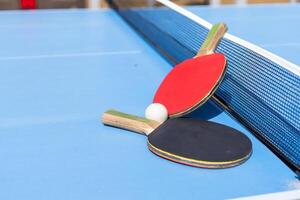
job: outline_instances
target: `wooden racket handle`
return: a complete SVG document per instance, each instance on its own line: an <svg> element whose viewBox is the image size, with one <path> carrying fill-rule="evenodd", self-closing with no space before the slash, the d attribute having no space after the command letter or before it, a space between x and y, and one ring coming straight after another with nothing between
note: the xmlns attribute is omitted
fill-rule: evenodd
<svg viewBox="0 0 300 200"><path fill-rule="evenodd" d="M228 29L225 23L218 23L214 25L212 27L207 35L207 36L200 49L195 57L201 56L204 55L212 54L216 48L218 44Z"/></svg>
<svg viewBox="0 0 300 200"><path fill-rule="evenodd" d="M147 135L149 134L160 125L160 123L153 120L151 120L144 118L132 115L117 111L117 110L110 109L103 113L102 118L102 120L103 124L121 128L135 132Z"/></svg>

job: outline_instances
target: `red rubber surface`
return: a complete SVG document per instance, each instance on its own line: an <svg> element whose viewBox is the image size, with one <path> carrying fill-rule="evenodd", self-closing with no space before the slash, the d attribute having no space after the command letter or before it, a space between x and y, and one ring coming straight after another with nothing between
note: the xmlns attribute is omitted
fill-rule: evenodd
<svg viewBox="0 0 300 200"><path fill-rule="evenodd" d="M159 87L155 94L153 102L163 104L167 109L170 116L175 115L179 113L183 113L187 112L207 99L207 98L218 84L219 81L221 80L226 67L226 60L224 55L219 53L208 55L202 56L195 58L189 59L175 66L165 78Z"/></svg>

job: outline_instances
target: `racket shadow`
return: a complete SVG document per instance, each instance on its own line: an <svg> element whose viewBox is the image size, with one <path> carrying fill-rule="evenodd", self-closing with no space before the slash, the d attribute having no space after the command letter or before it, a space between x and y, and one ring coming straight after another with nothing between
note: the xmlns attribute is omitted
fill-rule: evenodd
<svg viewBox="0 0 300 200"><path fill-rule="evenodd" d="M204 104L194 111L185 116L185 117L190 118L196 118L204 120L209 120L217 116L223 112L224 112L224 109L219 106L218 104L211 99ZM219 88L218 90L220 90Z"/></svg>

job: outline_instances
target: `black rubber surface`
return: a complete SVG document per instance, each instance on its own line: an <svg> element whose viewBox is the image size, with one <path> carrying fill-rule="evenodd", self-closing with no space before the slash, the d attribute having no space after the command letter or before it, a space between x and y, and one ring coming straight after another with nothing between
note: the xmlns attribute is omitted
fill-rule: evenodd
<svg viewBox="0 0 300 200"><path fill-rule="evenodd" d="M162 151L186 158L211 162L228 162L242 159L250 155L252 151L252 144L249 138L242 133L230 127L216 123L194 119L182 118L177 118L175 119L170 119L165 122L155 130L148 136L148 142L155 147Z"/></svg>

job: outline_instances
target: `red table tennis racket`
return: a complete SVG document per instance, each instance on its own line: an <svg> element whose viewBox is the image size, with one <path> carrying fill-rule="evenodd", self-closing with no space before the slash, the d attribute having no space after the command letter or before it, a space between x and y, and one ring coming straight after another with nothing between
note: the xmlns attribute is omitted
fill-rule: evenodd
<svg viewBox="0 0 300 200"><path fill-rule="evenodd" d="M102 121L104 124L129 130L147 135L148 141L148 147L150 151L159 156L175 162L192 166L206 168L226 168L238 165L246 161L250 156L252 152L252 144L248 137L242 133L234 129L227 126L212 122L185 118L176 118L167 120L161 124L153 120L131 115L113 110L107 110L102 117Z"/></svg>
<svg viewBox="0 0 300 200"><path fill-rule="evenodd" d="M195 57L184 61L174 67L164 79L160 85L154 97L153 103L159 103L165 106L168 112L169 117L180 117L194 110L206 102L213 94L220 84L225 74L226 68L226 59L224 55L220 53L215 53L213 52L221 39L227 30L227 26L221 22L213 26L207 36L199 51Z"/></svg>

